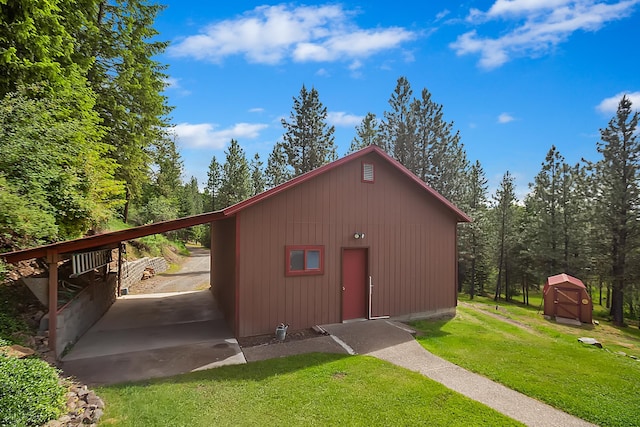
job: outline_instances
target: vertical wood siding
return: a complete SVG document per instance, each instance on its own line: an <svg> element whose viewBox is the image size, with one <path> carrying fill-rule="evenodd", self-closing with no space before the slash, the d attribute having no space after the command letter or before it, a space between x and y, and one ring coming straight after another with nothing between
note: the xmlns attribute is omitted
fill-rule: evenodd
<svg viewBox="0 0 640 427"><path fill-rule="evenodd" d="M226 320L232 330L237 332L236 317L236 220L234 216L233 218L212 222L211 225L211 255L210 278L211 290L223 311Z"/></svg>
<svg viewBox="0 0 640 427"><path fill-rule="evenodd" d="M456 218L451 211L373 153L355 161L347 163L239 212L240 223L239 310L238 335L245 336L271 333L280 322L289 323L292 330L306 328L317 324L333 323L342 321L341 272L341 248L368 247L369 270L374 285L372 315L405 316L414 313L425 313L456 307ZM285 277L285 245L325 245L324 275ZM362 162L373 163L375 168L375 183L362 182ZM353 239L354 232L365 232L365 239Z"/></svg>

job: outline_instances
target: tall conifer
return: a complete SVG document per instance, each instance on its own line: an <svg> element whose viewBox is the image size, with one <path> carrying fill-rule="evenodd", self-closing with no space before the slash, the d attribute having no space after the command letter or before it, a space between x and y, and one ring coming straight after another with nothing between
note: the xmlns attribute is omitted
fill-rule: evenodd
<svg viewBox="0 0 640 427"><path fill-rule="evenodd" d="M303 84L299 97L294 97L293 111L291 112L289 121L282 118L281 122L285 130L283 137L283 145L289 164L293 169L295 176L301 175L336 159L336 148L334 144L334 127L327 124L327 109L320 101L318 91L313 87L309 92Z"/></svg>

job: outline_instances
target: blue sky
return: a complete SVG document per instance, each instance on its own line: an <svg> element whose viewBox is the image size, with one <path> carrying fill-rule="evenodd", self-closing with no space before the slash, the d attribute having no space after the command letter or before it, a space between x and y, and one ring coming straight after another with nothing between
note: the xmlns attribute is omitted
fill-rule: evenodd
<svg viewBox="0 0 640 427"><path fill-rule="evenodd" d="M250 159L257 152L265 163L274 143L282 139L283 129L279 119L290 116L293 103L303 84L317 89L322 103L327 107L340 157L346 152L363 117L370 111L380 117L389 109L388 100L400 76L407 76L416 97L426 87L435 102L443 105L445 117L459 131L470 161L480 160L493 191L507 169L515 176L519 197L523 197L553 143L571 164L585 158L596 161L599 132L613 116L619 99L625 92L640 108L640 38L640 0L508 0L447 2L425 1L407 2L357 1L304 3L224 2L164 0L167 8L155 22L161 38L172 43L159 60L169 65L168 95L179 148L184 162L186 180L194 175L202 186L206 181L206 171L213 155L224 162L224 151L232 138L237 139Z"/></svg>

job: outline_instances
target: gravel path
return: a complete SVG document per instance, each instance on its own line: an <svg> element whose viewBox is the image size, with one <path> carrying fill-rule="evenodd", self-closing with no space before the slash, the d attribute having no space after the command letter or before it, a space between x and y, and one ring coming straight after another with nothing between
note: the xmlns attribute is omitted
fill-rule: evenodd
<svg viewBox="0 0 640 427"><path fill-rule="evenodd" d="M207 248L192 246L188 246L191 255L185 259L178 271L171 273L161 273L147 280L141 281L129 289L129 294L141 294L189 291L208 289L210 281L210 252Z"/></svg>

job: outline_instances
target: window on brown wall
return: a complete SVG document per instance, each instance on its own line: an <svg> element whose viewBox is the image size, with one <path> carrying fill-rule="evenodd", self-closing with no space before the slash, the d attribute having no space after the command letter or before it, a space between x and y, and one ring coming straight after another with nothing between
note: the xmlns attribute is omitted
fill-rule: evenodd
<svg viewBox="0 0 640 427"><path fill-rule="evenodd" d="M286 265L285 272L286 276L309 275L322 275L324 268L324 246L314 245L298 245L294 246L285 246L285 259Z"/></svg>

